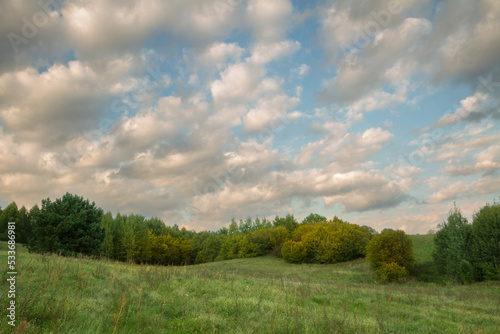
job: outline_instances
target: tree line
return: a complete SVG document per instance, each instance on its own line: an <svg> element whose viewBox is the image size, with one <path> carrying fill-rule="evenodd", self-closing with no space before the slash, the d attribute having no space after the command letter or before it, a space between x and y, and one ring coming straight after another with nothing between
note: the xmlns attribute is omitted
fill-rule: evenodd
<svg viewBox="0 0 500 334"><path fill-rule="evenodd" d="M16 241L25 244L30 252L53 253L68 256L80 254L133 263L146 263L158 265L185 265L272 254L290 263L314 263L325 264L349 261L365 256L376 277L383 281L396 281L408 278L417 266L413 253L411 241L404 231L387 229L379 233L371 227L352 224L336 217L330 220L318 214L311 214L300 223L290 214L284 217L277 216L272 220L255 218L237 221L233 218L229 226L215 231L189 231L176 225L168 226L160 219L155 217L147 219L140 215L127 215L106 213L93 202L67 192L63 197L52 201L48 198L43 200L41 209L36 205L29 210L23 206L19 210L15 202L0 210L0 240L6 241L8 222L16 221ZM496 203L481 208L470 223L455 206L435 236L433 258L442 274L454 281L466 283L488 279L500 280L500 204Z"/></svg>
<svg viewBox="0 0 500 334"><path fill-rule="evenodd" d="M254 257L272 253L290 262L334 263L364 256L364 248L367 242L375 231L371 228L347 223L336 217L330 221L318 214L311 214L300 223L290 214L284 217L275 216L274 220L256 218L237 221L233 218L229 226L215 231L189 231L176 225L168 226L158 218L147 219L140 215L123 215L119 213L114 217L110 212L104 213L102 209L82 197L68 193L54 201L47 199L42 200L42 207L35 206L29 211L22 207L19 211L14 201L0 212L0 239L6 240L7 222L16 221L16 238L19 243L25 243L30 252L49 252L69 256L80 254L92 256L103 256L111 260L164 265L188 265L228 259ZM307 251L299 261L287 252L289 243L305 245Z"/></svg>

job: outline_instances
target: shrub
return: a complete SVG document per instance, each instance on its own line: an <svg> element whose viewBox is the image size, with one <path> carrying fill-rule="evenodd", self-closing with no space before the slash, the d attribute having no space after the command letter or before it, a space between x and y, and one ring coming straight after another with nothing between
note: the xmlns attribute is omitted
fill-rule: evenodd
<svg viewBox="0 0 500 334"><path fill-rule="evenodd" d="M380 234L373 237L368 244L366 251L367 260L374 271L377 278L387 281L392 281L406 278L415 266L415 260L413 252L411 239L401 230L384 229Z"/></svg>
<svg viewBox="0 0 500 334"><path fill-rule="evenodd" d="M269 231L269 250L273 250L279 247L288 239L289 239L289 234L286 228L282 226L277 226L279 227L270 228L266 229Z"/></svg>
<svg viewBox="0 0 500 334"><path fill-rule="evenodd" d="M285 261L291 263L302 263L306 257L306 247L301 243L303 242L299 242L291 241L291 240L284 243L282 249L281 247L281 252Z"/></svg>
<svg viewBox="0 0 500 334"><path fill-rule="evenodd" d="M341 262L352 260L361 257L365 255L366 246L370 239L371 235L367 230L357 225L338 220L325 223L311 223L299 226L293 235L293 239L302 242L306 249L306 262L324 263L322 264Z"/></svg>
<svg viewBox="0 0 500 334"><path fill-rule="evenodd" d="M473 216L472 233L472 264L474 268L474 275L477 280L483 280L487 279L496 280L500 280L500 203L495 203L491 205L488 204L482 208Z"/></svg>
<svg viewBox="0 0 500 334"><path fill-rule="evenodd" d="M392 262L390 263L384 263L379 267L377 271L377 275L379 279L385 282L396 281L401 281L406 279L409 275L409 271L404 267L397 264L397 263Z"/></svg>

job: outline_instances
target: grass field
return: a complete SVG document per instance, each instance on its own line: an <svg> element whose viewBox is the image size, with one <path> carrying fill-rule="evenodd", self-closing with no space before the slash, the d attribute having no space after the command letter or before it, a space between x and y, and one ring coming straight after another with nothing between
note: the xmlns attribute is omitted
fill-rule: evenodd
<svg viewBox="0 0 500 334"><path fill-rule="evenodd" d="M5 242L0 244L1 292L0 333L7 333L279 333L498 333L500 326L500 283L481 283L467 286L447 284L436 275L431 264L432 236L412 236L417 257L422 266L418 278L403 284L381 284L374 281L364 259L333 265L292 265L271 256L257 258L232 260L185 267L159 267L60 257L55 255L34 255L21 248L17 255L16 328L7 325L8 287L6 279L7 251Z"/></svg>

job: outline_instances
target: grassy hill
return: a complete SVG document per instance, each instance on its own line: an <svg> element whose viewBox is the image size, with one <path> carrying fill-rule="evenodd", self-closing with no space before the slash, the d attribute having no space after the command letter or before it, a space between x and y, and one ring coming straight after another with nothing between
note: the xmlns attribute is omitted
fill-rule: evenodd
<svg viewBox="0 0 500 334"><path fill-rule="evenodd" d="M6 243L0 243L0 266L2 293L0 297L0 333L50 333L252 333L385 333L389 332L426 333L497 333L500 326L500 283L483 283L466 286L423 282L419 279L431 281L437 277L431 265L432 236L412 236L416 255L423 267L417 279L404 284L381 284L373 281L369 268L364 259L333 265L292 265L271 256L232 260L185 267L159 267L60 257L55 255L34 255L21 248L17 256L17 325L15 329L8 325L6 316L7 294L6 269L7 260Z"/></svg>

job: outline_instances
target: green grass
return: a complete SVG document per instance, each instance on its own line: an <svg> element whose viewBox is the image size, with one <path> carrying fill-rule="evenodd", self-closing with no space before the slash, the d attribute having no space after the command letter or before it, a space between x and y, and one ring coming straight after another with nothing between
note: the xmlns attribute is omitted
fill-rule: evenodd
<svg viewBox="0 0 500 334"><path fill-rule="evenodd" d="M433 261L432 254L434 247L434 235L409 235L412 240L414 253L419 265L415 273L418 280L425 282L444 283L445 279L437 273L437 269Z"/></svg>
<svg viewBox="0 0 500 334"><path fill-rule="evenodd" d="M292 265L271 256L248 259L241 259L184 267L165 267L147 266L45 255L28 254L22 247L17 256L17 294L16 299L19 333L263 333L497 333L500 326L500 284L491 282L465 286L422 282L415 279L403 284L381 284L374 281L364 259L333 265ZM0 243L0 265L2 276L0 302L0 333L15 333L17 329L6 324L7 286L5 270L7 260L5 243ZM420 263L427 263L430 258L431 236L413 236L415 252Z"/></svg>

